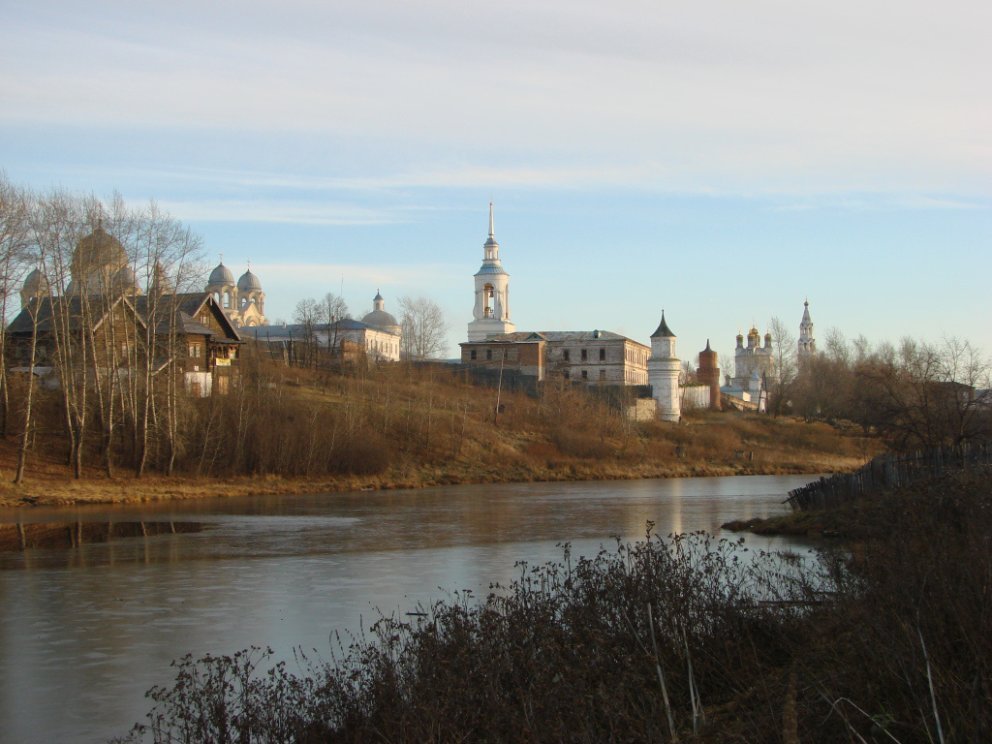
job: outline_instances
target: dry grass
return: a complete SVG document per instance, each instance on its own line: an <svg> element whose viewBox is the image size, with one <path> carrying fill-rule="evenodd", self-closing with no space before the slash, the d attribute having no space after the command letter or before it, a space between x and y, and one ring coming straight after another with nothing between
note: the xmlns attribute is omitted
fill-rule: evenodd
<svg viewBox="0 0 992 744"><path fill-rule="evenodd" d="M599 401L575 389L551 389L539 398L503 390L498 423L494 423L495 390L473 386L442 368L425 369L397 365L345 375L277 367L261 369L242 396L191 402L187 442L174 476L167 477L152 471L138 480L122 462L108 479L92 452L82 480L73 480L65 463L65 444L58 435L57 410L50 410L47 428L31 453L26 484L12 486L16 439L0 439L0 505L146 501L224 496L417 487L459 483L574 480L826 472L854 469L864 462L865 442L822 424L735 414L695 413L678 426L656 423L631 424ZM247 410L249 424L236 439L237 419Z"/></svg>

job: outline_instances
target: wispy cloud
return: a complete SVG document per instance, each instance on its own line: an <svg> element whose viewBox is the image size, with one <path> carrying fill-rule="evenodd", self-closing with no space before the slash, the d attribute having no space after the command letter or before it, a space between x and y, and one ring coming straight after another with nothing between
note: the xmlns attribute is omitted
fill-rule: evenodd
<svg viewBox="0 0 992 744"><path fill-rule="evenodd" d="M983 201L973 198L962 198L909 193L897 194L883 192L881 193L847 194L841 195L829 193L806 198L799 201L779 201L772 197L768 209L773 212L786 213L793 212L797 213L819 210L854 212L870 212L910 210L992 210L992 201Z"/></svg>
<svg viewBox="0 0 992 744"><path fill-rule="evenodd" d="M197 6L198 24L188 24L189 3L159 4L109 2L77 11L42 0L7 15L0 37L5 73L0 79L1 121L14 128L45 125L140 132L151 143L221 137L214 160L238 148L278 162L282 171L338 172L343 158L356 167L327 181L323 188L374 189L485 184L566 188L588 184L626 182L676 190L832 191L837 183L867 189L910 183L917 190L989 182L988 133L992 128L992 103L981 91L992 54L981 31L992 23L988 3L956 2L953 12L935 15L930 4L908 0L894 13L888 5L841 0L821 7L711 0L673 10L628 0L609 5L588 1L487 4L446 0L314 3L301 0L284 7L245 0L234 13L226 6Z"/></svg>
<svg viewBox="0 0 992 744"><path fill-rule="evenodd" d="M308 225L362 225L389 224L406 221L393 211L349 205L337 205L320 202L304 203L295 201L291 203L269 200L240 201L236 200L202 200L180 201L164 200L158 203L162 208L184 220L206 222L282 223Z"/></svg>

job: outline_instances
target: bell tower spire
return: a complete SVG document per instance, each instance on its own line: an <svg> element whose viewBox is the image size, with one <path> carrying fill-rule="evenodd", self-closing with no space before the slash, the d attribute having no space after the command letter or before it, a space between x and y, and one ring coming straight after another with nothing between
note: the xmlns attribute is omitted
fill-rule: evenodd
<svg viewBox="0 0 992 744"><path fill-rule="evenodd" d="M473 319L468 325L468 341L480 341L491 335L500 335L515 332L515 326L510 320L509 293L508 289L509 275L504 269L499 256L499 245L494 236L494 207L490 200L488 237L484 244L484 256L481 268L474 276L475 296Z"/></svg>
<svg viewBox="0 0 992 744"><path fill-rule="evenodd" d="M799 328L800 332L798 343L798 353L800 357L806 357L814 354L816 350L812 319L809 312L809 304L808 299L804 303L804 311Z"/></svg>

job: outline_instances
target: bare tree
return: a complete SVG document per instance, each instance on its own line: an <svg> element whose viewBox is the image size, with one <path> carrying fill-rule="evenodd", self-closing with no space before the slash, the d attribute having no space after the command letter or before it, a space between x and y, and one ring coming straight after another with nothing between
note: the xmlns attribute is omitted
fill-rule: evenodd
<svg viewBox="0 0 992 744"><path fill-rule="evenodd" d="M347 305L341 297L331 292L327 292L321 301L322 309L323 322L327 323L329 332L328 343L329 351L332 355L338 353L338 322L350 317Z"/></svg>
<svg viewBox="0 0 992 744"><path fill-rule="evenodd" d="M318 341L317 336L317 327L321 322L324 316L324 306L312 297L298 301L294 314L294 321L301 326L303 336L301 340L302 356L299 360L300 366L308 367L316 366Z"/></svg>
<svg viewBox="0 0 992 744"><path fill-rule="evenodd" d="M992 436L992 414L987 392L992 364L968 342L952 338L935 345L906 338L896 349L889 344L880 344L876 350L854 366L850 398L851 417L860 422L866 431L873 429L888 439L897 450L908 450L960 443Z"/></svg>
<svg viewBox="0 0 992 744"><path fill-rule="evenodd" d="M0 435L6 434L9 406L9 397L6 350L7 345L6 324L11 299L29 267L29 255L31 246L30 213L32 198L30 194L9 182L5 173L0 169Z"/></svg>
<svg viewBox="0 0 992 744"><path fill-rule="evenodd" d="M777 416L784 410L797 375L796 346L796 340L789 330L787 325L778 317L772 317L770 324L770 331L774 345L773 352L775 363L775 375L773 379L768 381L770 388L770 406L773 414Z"/></svg>
<svg viewBox="0 0 992 744"><path fill-rule="evenodd" d="M135 213L134 220L136 226L129 251L143 274L147 291L143 303L142 324L136 324L135 351L130 355L136 371L127 377L131 382L129 394L134 400L134 419L133 444L136 474L141 477L148 462L150 448L161 441L165 449L164 469L170 475L173 471L177 454L182 447L180 412L184 389L179 380L178 360L187 350L182 348L178 324L179 300L183 293L202 288L201 241L192 231L151 202L146 208Z"/></svg>
<svg viewBox="0 0 992 744"><path fill-rule="evenodd" d="M405 359L422 360L440 356L446 349L445 343L447 328L441 309L435 302L423 296L414 298L405 296L398 299L401 312L402 342L401 350Z"/></svg>

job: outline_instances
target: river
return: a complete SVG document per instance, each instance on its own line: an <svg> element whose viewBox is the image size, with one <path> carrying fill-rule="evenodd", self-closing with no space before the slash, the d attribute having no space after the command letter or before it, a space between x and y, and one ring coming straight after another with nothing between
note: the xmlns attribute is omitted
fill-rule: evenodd
<svg viewBox="0 0 992 744"><path fill-rule="evenodd" d="M70 548L0 553L0 742L96 742L124 733L148 711L147 688L172 682L171 661L184 655L225 654L253 645L271 648L292 667L294 647L327 656L331 635L356 633L383 613L401 613L464 589L484 597L490 584L519 577L518 560L535 564L562 557L559 542L571 542L573 555L591 555L602 546L643 537L649 519L659 534L705 530L717 535L724 521L785 513L784 494L814 476L754 476L723 478L455 486L434 489L195 501L162 505L0 511L0 522L174 521L200 523L201 531L122 539ZM747 543L754 548L783 549L797 546L789 540L750 537Z"/></svg>

